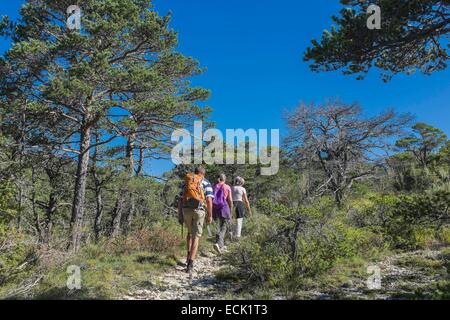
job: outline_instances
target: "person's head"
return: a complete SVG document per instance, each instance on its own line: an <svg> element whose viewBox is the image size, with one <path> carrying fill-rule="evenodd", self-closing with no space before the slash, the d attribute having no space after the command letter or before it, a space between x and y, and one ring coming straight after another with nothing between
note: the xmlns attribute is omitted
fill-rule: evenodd
<svg viewBox="0 0 450 320"><path fill-rule="evenodd" d="M200 165L196 167L194 173L197 175L205 176L206 171L205 170L204 166Z"/></svg>
<svg viewBox="0 0 450 320"><path fill-rule="evenodd" d="M242 177L238 176L239 177L236 177L235 181L235 185L239 186L243 186L245 182L245 181Z"/></svg>
<svg viewBox="0 0 450 320"><path fill-rule="evenodd" d="M226 175L223 173L221 173L218 177L218 182L221 183L225 183L226 181Z"/></svg>

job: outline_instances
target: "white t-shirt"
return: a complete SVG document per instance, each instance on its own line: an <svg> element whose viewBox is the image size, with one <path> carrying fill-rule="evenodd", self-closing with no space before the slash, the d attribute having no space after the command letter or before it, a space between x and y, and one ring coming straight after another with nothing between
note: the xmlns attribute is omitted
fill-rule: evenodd
<svg viewBox="0 0 450 320"><path fill-rule="evenodd" d="M243 201L243 195L246 194L246 190L244 187L240 186L233 186L232 189L232 195L233 201Z"/></svg>

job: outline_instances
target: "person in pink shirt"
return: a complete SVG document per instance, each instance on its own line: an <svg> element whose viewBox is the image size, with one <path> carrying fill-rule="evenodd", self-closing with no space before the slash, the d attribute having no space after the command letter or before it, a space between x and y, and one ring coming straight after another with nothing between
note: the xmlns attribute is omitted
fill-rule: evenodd
<svg viewBox="0 0 450 320"><path fill-rule="evenodd" d="M232 192L230 186L226 184L226 178L225 174L220 174L218 178L218 182L214 185L213 216L214 220L219 221L219 228L218 232L216 236L216 243L214 244L214 248L220 255L224 247L224 240L228 230L230 230L231 220L231 212L233 205Z"/></svg>

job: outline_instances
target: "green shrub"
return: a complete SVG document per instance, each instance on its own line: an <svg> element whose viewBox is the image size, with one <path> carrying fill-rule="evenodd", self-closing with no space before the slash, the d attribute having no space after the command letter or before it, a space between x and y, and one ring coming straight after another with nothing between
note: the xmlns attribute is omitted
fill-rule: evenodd
<svg viewBox="0 0 450 320"><path fill-rule="evenodd" d="M399 197L399 201L396 207L392 209L392 213L388 222L385 226L385 230L391 237L395 246L402 248L418 248L425 245L432 240L433 236L437 238L438 231L450 221L448 209L450 205L450 191L437 191L414 195L403 195ZM435 231L430 231L431 228Z"/></svg>
<svg viewBox="0 0 450 320"><path fill-rule="evenodd" d="M173 256L178 249L180 241L179 230L173 221L165 221L144 229L132 231L126 236L118 237L112 241L105 239L97 244L92 243L87 245L77 253L68 255L59 261L52 260L47 265L44 271L45 275L38 287L33 291L33 297L37 299L108 299L120 297L128 293L131 287L149 280L152 275L176 264ZM71 265L79 266L81 271L81 290L69 290L66 285L68 276L66 268Z"/></svg>
<svg viewBox="0 0 450 320"><path fill-rule="evenodd" d="M155 253L160 253L173 254L177 248L180 241L181 241L179 225L172 222L166 222L164 223L157 223L151 226L136 230L131 232L127 235L120 236L115 239L109 245L112 251L119 253L124 253L143 250Z"/></svg>
<svg viewBox="0 0 450 320"><path fill-rule="evenodd" d="M384 227L388 222L392 215L392 211L398 204L400 200L398 196L394 195L384 195L376 193L369 193L363 198L355 199L349 202L348 207L349 207L347 216L349 224L356 227Z"/></svg>
<svg viewBox="0 0 450 320"><path fill-rule="evenodd" d="M440 240L443 244L448 245L450 244L450 226L443 226L439 231L438 236L439 242Z"/></svg>
<svg viewBox="0 0 450 320"><path fill-rule="evenodd" d="M15 190L12 183L8 181L0 181L0 225L7 225L15 216L17 212L16 207L16 203L14 198Z"/></svg>
<svg viewBox="0 0 450 320"><path fill-rule="evenodd" d="M419 194L410 194L396 196L392 195L385 195L371 194L364 200L355 201L352 205L348 218L350 223L358 227L368 227L374 230L383 233L386 240L390 243L393 248L412 249L423 247L438 239L440 230L447 225L450 220L448 209L450 205L450 192L443 190L437 190Z"/></svg>
<svg viewBox="0 0 450 320"><path fill-rule="evenodd" d="M417 226L413 228L412 233L412 238L410 242L414 247L419 248L423 248L428 247L437 241L436 230L433 228L426 228L418 226Z"/></svg>
<svg viewBox="0 0 450 320"><path fill-rule="evenodd" d="M289 206L263 199L257 203L257 216L246 224L247 238L234 248L227 257L232 265L239 269L238 273L250 284L258 287L265 286L293 292L330 272L345 261L369 261L383 255L391 248L402 248L407 249L424 247L433 243L438 239L448 241L450 237L449 229L445 226L449 197L449 193L441 190L417 195L382 195L370 192L364 199L353 199L348 204L349 210L336 208L332 200L323 197L317 202L308 206Z"/></svg>
<svg viewBox="0 0 450 320"><path fill-rule="evenodd" d="M38 258L37 249L33 244L28 237L11 227L7 227L3 225L0 225L0 287L5 285L9 282L13 282L24 277L37 262Z"/></svg>
<svg viewBox="0 0 450 320"><path fill-rule="evenodd" d="M344 233L345 241L345 245L348 246L347 252L349 252L346 256L359 256L367 258L373 258L379 255L387 250L389 246L386 242L383 234L379 232L375 232L373 228L356 228L351 226L345 228Z"/></svg>
<svg viewBox="0 0 450 320"><path fill-rule="evenodd" d="M250 283L254 285L264 285L281 288L288 290L294 290L301 285L304 279L322 274L331 268L340 258L353 254L352 246L346 241L345 228L342 224L335 221L336 209L332 200L324 198L316 204L308 207L301 206L292 208L279 204L273 204L265 198L258 203L258 215L249 223L247 232L249 236L237 246L233 250L228 256L230 263L239 269L239 273Z"/></svg>

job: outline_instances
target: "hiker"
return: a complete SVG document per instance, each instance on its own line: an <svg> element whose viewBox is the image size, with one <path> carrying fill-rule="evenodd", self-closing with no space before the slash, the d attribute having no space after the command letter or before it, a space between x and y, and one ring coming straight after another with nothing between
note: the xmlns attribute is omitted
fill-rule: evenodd
<svg viewBox="0 0 450 320"><path fill-rule="evenodd" d="M220 174L218 178L218 182L214 186L213 214L214 220L219 221L218 231L216 237L216 241L214 245L214 248L220 255L225 247L224 244L225 237L227 233L227 230L230 230L231 210L233 203L231 188L230 186L226 184L226 178L225 174Z"/></svg>
<svg viewBox="0 0 450 320"><path fill-rule="evenodd" d="M193 173L187 173L182 188L182 193L178 205L179 221L187 226L188 231L187 238L187 249L186 272L190 273L193 269L198 249L199 241L202 235L205 216L209 225L212 221L212 200L214 196L212 186L205 178L205 168L202 166L198 166Z"/></svg>
<svg viewBox="0 0 450 320"><path fill-rule="evenodd" d="M240 239L244 216L245 216L244 203L250 218L252 215L252 213L246 190L243 186L246 180L238 176L235 180L235 184L232 189L232 193L233 203L235 208L236 220L236 225L234 235L234 239L239 240Z"/></svg>

